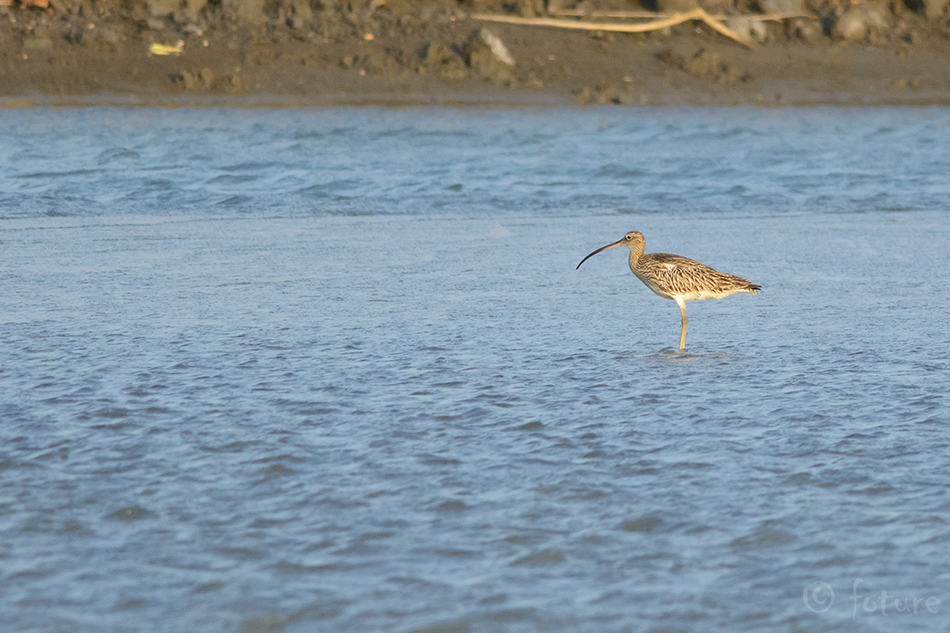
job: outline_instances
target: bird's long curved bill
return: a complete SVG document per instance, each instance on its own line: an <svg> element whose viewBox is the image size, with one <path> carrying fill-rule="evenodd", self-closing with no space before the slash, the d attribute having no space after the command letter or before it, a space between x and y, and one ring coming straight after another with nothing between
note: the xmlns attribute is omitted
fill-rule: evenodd
<svg viewBox="0 0 950 633"><path fill-rule="evenodd" d="M596 250L592 252L582 259L580 263L577 266L575 270L579 269L582 264L588 259L594 255L599 253L605 250L621 245L622 241L617 241L617 242L607 245Z"/></svg>

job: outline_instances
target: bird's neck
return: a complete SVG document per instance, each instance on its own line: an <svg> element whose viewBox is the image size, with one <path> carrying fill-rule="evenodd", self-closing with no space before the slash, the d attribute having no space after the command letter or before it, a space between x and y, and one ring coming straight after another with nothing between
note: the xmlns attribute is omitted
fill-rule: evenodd
<svg viewBox="0 0 950 633"><path fill-rule="evenodd" d="M641 243L635 243L630 246L629 263L631 270L635 272L639 267L640 258L643 256L645 247L644 243L640 242Z"/></svg>

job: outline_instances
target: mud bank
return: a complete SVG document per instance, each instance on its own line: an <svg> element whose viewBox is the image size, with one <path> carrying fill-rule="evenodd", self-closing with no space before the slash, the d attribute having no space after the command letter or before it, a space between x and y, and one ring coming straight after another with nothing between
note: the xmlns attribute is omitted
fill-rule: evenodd
<svg viewBox="0 0 950 633"><path fill-rule="evenodd" d="M562 104L577 103L647 105L950 105L950 15L946 1L874 3L812 3L801 0L710 0L701 6L742 40L731 39L702 21L694 20L642 33L617 33L598 28L568 29L545 25L498 23L484 15L608 24L642 24L697 8L695 0L662 0L646 5L618 0L485 2L382 0L343 2L312 0L35 0L4 6L0 0L0 104L10 106L41 104L228 105L419 104Z"/></svg>

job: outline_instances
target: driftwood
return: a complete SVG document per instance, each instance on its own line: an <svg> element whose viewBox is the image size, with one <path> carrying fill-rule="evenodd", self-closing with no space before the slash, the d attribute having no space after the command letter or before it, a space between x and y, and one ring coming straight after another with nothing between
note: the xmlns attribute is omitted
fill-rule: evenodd
<svg viewBox="0 0 950 633"><path fill-rule="evenodd" d="M470 14L471 18L476 20L515 24L594 31L630 33L640 33L662 29L693 20L701 21L717 32L749 48L754 48L754 44L727 27L718 19L714 18L700 7L689 12L672 14L667 17L643 24L602 23L598 22L569 20L553 18L526 18L511 16L480 14ZM760 20L766 16L758 16Z"/></svg>
<svg viewBox="0 0 950 633"><path fill-rule="evenodd" d="M598 11L586 12L579 10L560 10L548 12L551 16L608 19L642 19L671 17L676 14L639 11L635 12L623 11ZM724 20L734 16L753 21L779 21L794 18L816 18L815 14L802 12L794 13L746 14L733 16L721 14L713 14L709 16L716 20Z"/></svg>
<svg viewBox="0 0 950 633"><path fill-rule="evenodd" d="M183 53L184 41L180 40L173 46L164 45L156 43L152 43L149 48L149 55L157 55L161 56L174 55L180 55Z"/></svg>

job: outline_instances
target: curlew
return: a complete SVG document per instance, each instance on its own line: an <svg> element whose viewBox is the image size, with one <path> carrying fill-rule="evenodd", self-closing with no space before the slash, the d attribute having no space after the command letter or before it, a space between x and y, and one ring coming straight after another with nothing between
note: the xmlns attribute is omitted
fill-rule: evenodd
<svg viewBox="0 0 950 633"><path fill-rule="evenodd" d="M712 298L720 299L736 293L749 293L758 294L761 287L737 276L720 272L692 259L665 253L644 253L645 241L641 232L631 231L618 241L593 251L580 261L576 269L592 256L605 250L623 245L630 249L629 266L632 272L651 290L658 295L676 302L681 312L682 326L678 350L685 350L685 339L688 320L685 309L685 302Z"/></svg>

